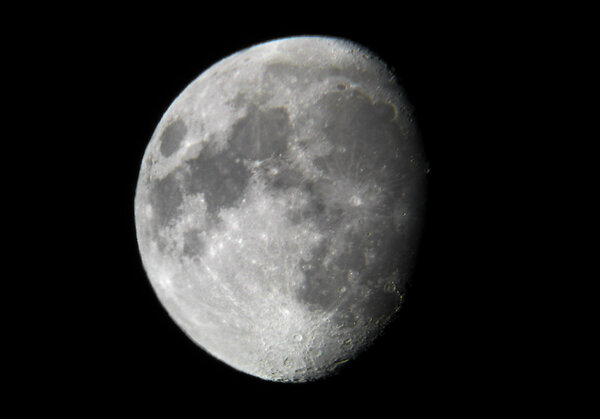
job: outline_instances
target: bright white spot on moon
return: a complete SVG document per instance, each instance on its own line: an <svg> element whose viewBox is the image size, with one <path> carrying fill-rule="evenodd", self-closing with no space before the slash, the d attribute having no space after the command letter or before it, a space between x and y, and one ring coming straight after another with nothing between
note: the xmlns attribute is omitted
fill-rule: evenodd
<svg viewBox="0 0 600 419"><path fill-rule="evenodd" d="M350 199L350 204L355 207L359 206L362 204L362 200L358 197L356 196L352 196Z"/></svg>
<svg viewBox="0 0 600 419"><path fill-rule="evenodd" d="M418 243L424 197L424 178L426 166L407 101L384 64L359 46L336 38L299 37L279 40L252 47L220 61L197 78L173 102L157 126L143 157L135 198L137 236L144 267L160 301L178 326L204 350L236 369L264 379L280 381L306 381L325 377L366 348L398 311Z"/></svg>

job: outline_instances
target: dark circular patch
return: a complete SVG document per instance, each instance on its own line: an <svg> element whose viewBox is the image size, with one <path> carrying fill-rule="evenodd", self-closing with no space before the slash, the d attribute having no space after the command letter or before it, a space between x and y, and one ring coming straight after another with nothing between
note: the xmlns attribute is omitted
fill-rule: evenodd
<svg viewBox="0 0 600 419"><path fill-rule="evenodd" d="M187 128L183 121L177 119L167 126L161 135L160 140L160 150L164 157L168 157L171 155L179 148L180 144L187 132Z"/></svg>

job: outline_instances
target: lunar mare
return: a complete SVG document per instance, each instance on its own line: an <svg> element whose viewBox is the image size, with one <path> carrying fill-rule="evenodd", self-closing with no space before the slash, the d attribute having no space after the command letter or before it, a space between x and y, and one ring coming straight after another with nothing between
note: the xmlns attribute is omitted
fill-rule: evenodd
<svg viewBox="0 0 600 419"><path fill-rule="evenodd" d="M425 165L419 137L412 121L410 105L385 64L363 48L346 40L320 37L295 37L261 44L234 54L206 70L177 97L158 124L143 157L135 198L136 229L142 261L155 292L171 317L190 338L210 354L240 371L265 379L277 381L308 381L326 376L357 355L372 342L399 309L416 252L422 219Z"/></svg>

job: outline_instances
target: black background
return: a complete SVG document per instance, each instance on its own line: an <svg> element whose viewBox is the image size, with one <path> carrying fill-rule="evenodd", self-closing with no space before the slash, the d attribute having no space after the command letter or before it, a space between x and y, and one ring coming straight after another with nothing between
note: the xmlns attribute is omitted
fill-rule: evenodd
<svg viewBox="0 0 600 419"><path fill-rule="evenodd" d="M148 16L134 12L87 12L59 23L46 22L22 53L31 83L42 86L36 92L36 108L51 116L36 123L54 139L37 146L36 153L46 168L39 199L45 215L40 223L50 230L41 236L39 247L51 250L37 295L45 302L36 318L35 368L22 385L23 389L51 389L51 404L65 398L101 408L120 402L150 406L164 402L194 410L218 405L223 413L247 401L285 414L323 404L344 412L364 404L397 411L442 412L451 407L487 413L524 396L526 379L513 380L514 363L525 356L519 350L521 335L506 333L512 321L507 262L520 256L506 249L509 171L519 162L506 160L507 140L519 107L506 108L513 94L509 80L520 60L510 51L512 26L506 26L488 11L472 19L459 10L382 10L365 17L359 10L337 9L329 18L315 19L316 11L302 18L289 9L259 21L240 12L235 16L164 8ZM215 62L239 50L264 41L294 35L326 35L347 38L369 48L392 67L413 105L431 170L429 176L427 218L418 263L399 316L371 348L330 378L307 384L270 383L237 371L202 351L176 327L158 301L146 277L137 248L133 209L135 186L143 152L164 111L187 85Z"/></svg>

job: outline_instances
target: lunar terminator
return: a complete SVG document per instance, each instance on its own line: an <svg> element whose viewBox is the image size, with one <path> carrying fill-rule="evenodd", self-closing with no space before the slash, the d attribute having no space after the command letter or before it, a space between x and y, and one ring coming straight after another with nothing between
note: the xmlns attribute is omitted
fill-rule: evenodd
<svg viewBox="0 0 600 419"><path fill-rule="evenodd" d="M323 37L294 37L264 43L229 56L204 72L178 96L161 119L144 153L135 196L135 219L139 247L146 272L157 295L173 320L194 342L216 358L245 373L273 381L308 381L327 376L369 346L399 309L418 245L424 201L425 162L419 137L405 95L386 66L369 51L349 41Z"/></svg>

